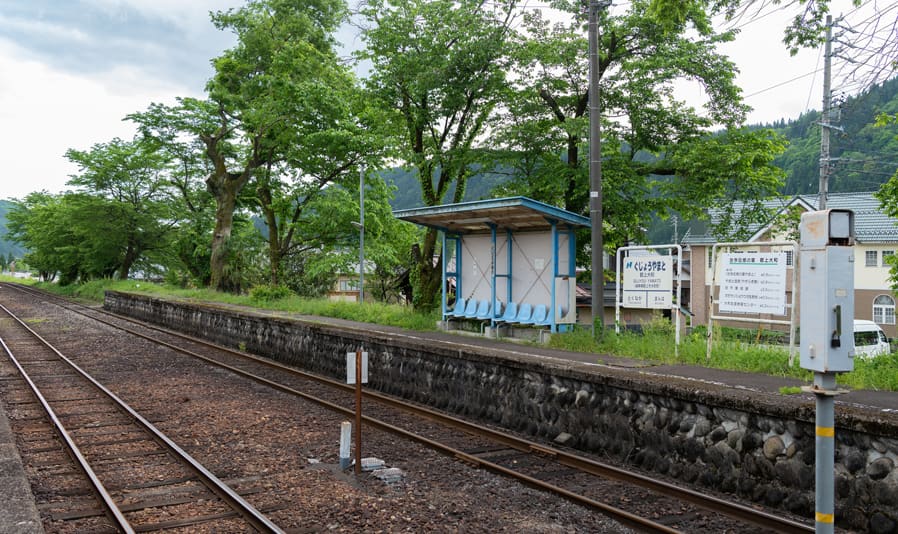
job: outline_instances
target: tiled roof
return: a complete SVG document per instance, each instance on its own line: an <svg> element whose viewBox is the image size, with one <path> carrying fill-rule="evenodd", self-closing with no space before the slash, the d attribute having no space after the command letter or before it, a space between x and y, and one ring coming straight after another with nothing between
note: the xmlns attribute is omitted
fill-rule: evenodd
<svg viewBox="0 0 898 534"><path fill-rule="evenodd" d="M875 198L871 192L865 193L830 193L827 198L827 208L837 208L850 209L854 212L855 230L856 240L861 243L868 242L898 242L898 220L891 218L880 210L879 200ZM817 206L817 199L815 195L812 205Z"/></svg>
<svg viewBox="0 0 898 534"><path fill-rule="evenodd" d="M879 200L874 197L872 192L852 192L850 193L829 193L827 199L827 208L851 209L854 213L856 240L861 243L898 243L898 220L892 218L880 211ZM804 204L816 210L818 203L818 195L799 195L792 197L782 197L763 202L766 208L776 210L777 215L789 205ZM713 244L720 241L708 231L708 225L698 225L688 230L682 240L682 244L699 245ZM752 235L757 234L766 224L751 224L748 229ZM734 219L738 220L744 204L734 203ZM713 209L709 214L712 225L719 220L720 212Z"/></svg>

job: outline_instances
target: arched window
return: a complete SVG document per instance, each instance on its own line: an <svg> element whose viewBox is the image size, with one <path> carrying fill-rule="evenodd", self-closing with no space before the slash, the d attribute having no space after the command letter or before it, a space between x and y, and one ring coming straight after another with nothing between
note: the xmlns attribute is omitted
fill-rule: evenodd
<svg viewBox="0 0 898 534"><path fill-rule="evenodd" d="M890 295L878 295L873 302L873 321L879 324L896 324L895 317L895 301Z"/></svg>

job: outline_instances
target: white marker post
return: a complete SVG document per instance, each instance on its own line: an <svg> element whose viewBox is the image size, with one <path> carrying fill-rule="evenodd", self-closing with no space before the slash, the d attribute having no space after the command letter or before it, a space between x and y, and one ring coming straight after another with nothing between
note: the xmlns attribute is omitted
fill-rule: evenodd
<svg viewBox="0 0 898 534"><path fill-rule="evenodd" d="M361 474L361 424L362 418L361 411L362 389L362 383L368 383L368 353L358 349L355 353L347 352L347 384L356 384L356 439L355 462L355 472L357 475ZM354 366L352 359L355 359Z"/></svg>
<svg viewBox="0 0 898 534"><path fill-rule="evenodd" d="M344 470L348 468L351 464L350 456L351 452L351 441L352 423L348 421L343 421L341 425L340 447L339 454L340 468Z"/></svg>

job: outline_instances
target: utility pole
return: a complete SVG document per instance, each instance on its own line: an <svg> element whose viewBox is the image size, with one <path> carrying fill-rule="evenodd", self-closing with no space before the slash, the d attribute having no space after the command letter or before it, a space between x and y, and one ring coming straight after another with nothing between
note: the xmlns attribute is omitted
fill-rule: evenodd
<svg viewBox="0 0 898 534"><path fill-rule="evenodd" d="M599 54L598 15L600 10L612 5L610 0L589 0L588 34L589 38L589 86L588 91L589 103L589 166L590 188L589 202L591 226L591 261L592 265L591 288L593 327L593 337L599 337L604 327L604 296L603 289L604 277L602 197L601 154L599 89Z"/></svg>
<svg viewBox="0 0 898 534"><path fill-rule="evenodd" d="M360 176L359 180L360 188L360 219L358 222L354 221L350 222L359 229L359 292L359 303L364 303L364 260L365 262L364 247L365 219L364 197L365 179L365 170L363 166L360 170Z"/></svg>
<svg viewBox="0 0 898 534"><path fill-rule="evenodd" d="M823 103L821 121L821 136L820 171L818 198L818 210L826 209L829 175L831 167L830 150L831 106L832 102L831 87L832 25L832 17L828 15L826 21L826 34L824 60L824 72Z"/></svg>

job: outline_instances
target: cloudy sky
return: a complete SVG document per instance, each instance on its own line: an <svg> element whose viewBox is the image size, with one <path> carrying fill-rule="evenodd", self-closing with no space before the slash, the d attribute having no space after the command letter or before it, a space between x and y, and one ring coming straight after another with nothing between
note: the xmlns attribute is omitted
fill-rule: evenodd
<svg viewBox="0 0 898 534"><path fill-rule="evenodd" d="M173 103L176 96L202 96L205 82L213 74L209 61L234 43L232 35L215 30L209 19L209 12L242 5L242 0L0 0L0 170L0 198L22 198L31 191L46 190L54 193L64 190L68 176L78 170L63 157L68 148L82 149L117 138L130 139L135 131L130 123L121 121L126 114L146 109L151 102ZM763 122L796 117L808 108L819 109L822 93L821 62L818 51L807 51L790 58L781 42L785 16L781 11L744 26L736 43L725 50L740 67L739 81L750 105L756 108L749 121ZM359 46L358 39L349 27L337 36L348 48ZM835 0L834 14L852 10L848 0ZM700 100L703 96L698 88L683 91L686 98Z"/></svg>

